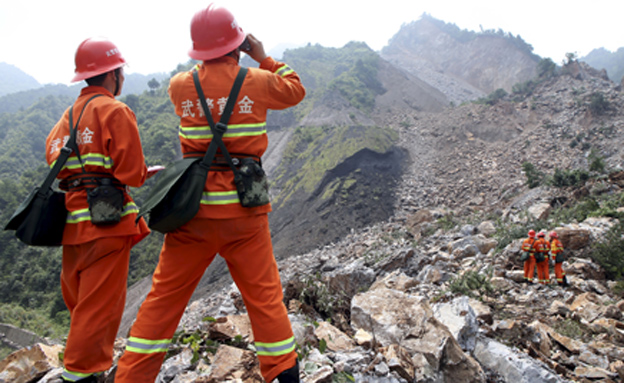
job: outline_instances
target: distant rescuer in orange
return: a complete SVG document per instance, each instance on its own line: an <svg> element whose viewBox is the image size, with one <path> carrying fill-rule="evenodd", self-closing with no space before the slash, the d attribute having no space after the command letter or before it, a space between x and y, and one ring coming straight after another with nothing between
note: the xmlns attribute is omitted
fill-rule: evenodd
<svg viewBox="0 0 624 383"><path fill-rule="evenodd" d="M524 262L524 282L529 284L533 283L533 277L535 270L536 261L535 260L535 252L536 232L531 229L528 233L528 237L523 241L521 249L523 253L521 258Z"/></svg>
<svg viewBox="0 0 624 383"><path fill-rule="evenodd" d="M564 259L563 254L564 249L563 245L559 239L556 231L552 231L549 235L551 242L551 256L554 257L555 265L554 269L557 282L560 286L568 286L566 274L562 267Z"/></svg>
<svg viewBox="0 0 624 383"><path fill-rule="evenodd" d="M267 214L272 209L269 203L255 207L242 207L237 193L232 172L218 154L209 172L200 209L193 219L177 229L166 234L157 267L153 275L152 288L141 307L132 328L125 352L119 362L115 379L117 383L154 382L180 319L200 279L217 254L225 259L232 277L241 292L251 322L262 375L268 383L277 378L280 383L299 382L299 370L295 348L295 339L283 300L281 281L273 252ZM198 97L193 78L193 70L197 72L213 121L219 121L223 106L240 69L239 61L242 50L259 64L259 68L250 68L244 79L223 139L228 152L236 159L253 158L258 164L267 147L266 118L268 109L283 109L297 105L305 97L305 90L298 75L289 66L266 55L262 43L252 35L246 35L228 10L212 4L194 15L191 22L192 49L188 52L191 58L203 61L192 70L176 74L171 80L168 91L180 120L179 135L183 156L203 156L213 138Z"/></svg>
<svg viewBox="0 0 624 383"><path fill-rule="evenodd" d="M83 89L74 104L71 120L68 109L46 139L46 159L51 166L58 157L61 149L70 136L70 120L77 129L77 152L72 154L58 176L61 189L68 191L65 198L68 215L62 242L63 247L61 281L62 295L70 313L71 321L63 358L64 370L61 379L67 382L96 382L98 374L112 367L113 346L125 305L130 249L150 232L143 219L135 226L135 220L138 210L125 186L140 187L148 177L135 116L128 106L114 98L120 94L124 81L123 68L125 61L117 47L105 38L90 38L80 43L75 55L76 70L73 82L85 80L88 86Z"/></svg>
<svg viewBox="0 0 624 383"><path fill-rule="evenodd" d="M548 260L549 260L550 243L545 239L545 234L542 230L537 234L538 238L534 245L536 251L535 255L538 280L539 284L550 284L549 264Z"/></svg>

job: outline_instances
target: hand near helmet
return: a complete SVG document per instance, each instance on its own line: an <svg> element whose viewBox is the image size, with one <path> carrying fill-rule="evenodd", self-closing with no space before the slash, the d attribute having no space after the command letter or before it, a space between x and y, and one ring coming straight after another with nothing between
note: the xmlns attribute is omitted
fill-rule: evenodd
<svg viewBox="0 0 624 383"><path fill-rule="evenodd" d="M256 38L252 34L248 34L244 42L241 46L241 50L251 57L255 62L261 63L267 56L264 49L262 42Z"/></svg>

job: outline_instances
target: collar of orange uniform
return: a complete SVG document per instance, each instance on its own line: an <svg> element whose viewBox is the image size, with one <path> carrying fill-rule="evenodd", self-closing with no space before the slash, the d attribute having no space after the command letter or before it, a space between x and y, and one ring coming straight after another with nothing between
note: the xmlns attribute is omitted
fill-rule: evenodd
<svg viewBox="0 0 624 383"><path fill-rule="evenodd" d="M204 66L208 66L214 64L220 64L222 63L234 65L238 66L238 63L235 58L234 58L230 56L224 56L211 60L202 62Z"/></svg>
<svg viewBox="0 0 624 383"><path fill-rule="evenodd" d="M81 96L93 94L102 94L109 97L114 97L111 92L106 89L106 88L99 86L88 86L86 87L81 89L80 97Z"/></svg>

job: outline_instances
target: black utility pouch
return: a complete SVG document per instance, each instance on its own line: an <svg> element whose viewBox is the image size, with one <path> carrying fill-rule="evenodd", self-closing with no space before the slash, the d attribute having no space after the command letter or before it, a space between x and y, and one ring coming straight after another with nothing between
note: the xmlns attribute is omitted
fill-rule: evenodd
<svg viewBox="0 0 624 383"><path fill-rule="evenodd" d="M269 203L269 186L265 171L262 168L258 162L251 158L245 158L241 160L241 164L238 170L240 177L240 179L235 180L238 194L242 207L256 207L265 205Z"/></svg>
<svg viewBox="0 0 624 383"><path fill-rule="evenodd" d="M113 225L120 222L123 209L124 196L123 191L114 186L111 178L102 178L98 180L98 185L96 188L87 190L87 197L91 218L91 222L95 225Z"/></svg>

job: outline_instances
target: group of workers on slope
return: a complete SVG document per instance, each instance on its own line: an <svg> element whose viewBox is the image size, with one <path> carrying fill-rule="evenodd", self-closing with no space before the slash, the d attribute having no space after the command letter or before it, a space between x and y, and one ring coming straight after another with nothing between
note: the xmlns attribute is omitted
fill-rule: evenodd
<svg viewBox="0 0 624 383"><path fill-rule="evenodd" d="M522 249L521 259L524 263L524 282L530 284L534 282L534 273L537 268L537 283L544 285L551 283L549 267L551 259L554 264L554 268L556 281L560 286L567 286L567 280L565 272L562 267L564 259L563 254L564 249L556 231L551 231L549 235L549 240L547 240L545 232L541 231L536 234L535 230L529 230L528 237L523 241L521 251Z"/></svg>
<svg viewBox="0 0 624 383"><path fill-rule="evenodd" d="M146 166L135 113L125 104L117 99L123 86L125 61L117 47L106 38L85 39L75 51L75 81L87 82L74 104L73 120L68 108L49 134L46 143L46 160L52 165L75 128L79 153L73 153L58 176L66 190L67 225L64 229L61 280L62 293L71 318L64 354L63 382L97 383L112 365L114 344L124 310L130 250L151 232L143 218L135 222L139 209L128 193L128 186L139 187L155 172ZM233 173L221 168L209 171L199 211L191 221L165 235L157 267L153 274L151 290L144 301L131 328L125 351L118 363L115 379L116 383L152 383L156 379L177 327L191 296L205 271L217 254L224 258L247 308L262 376L268 383L276 379L281 383L299 382L299 370L294 337L283 296L278 267L273 253L268 218L272 206L243 207L237 194ZM261 42L250 34L245 34L228 9L211 4L193 15L190 31L192 46L188 56L200 62L192 70L176 74L170 80L168 93L180 122L178 133L183 156L203 156L213 138L194 84L194 70L198 76L213 120L218 121L240 67L241 51L258 63L258 68L248 68L222 141L233 157L260 159L267 147L266 117L268 109L284 109L297 105L305 97L305 90L298 75L287 65L267 55ZM90 216L88 193L102 178L108 178L122 193L123 207L118 223L103 226ZM226 164L219 152L214 163ZM80 122L70 128L71 120Z"/></svg>

